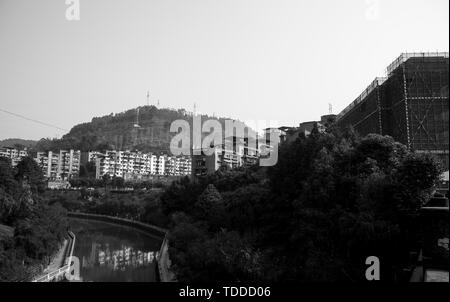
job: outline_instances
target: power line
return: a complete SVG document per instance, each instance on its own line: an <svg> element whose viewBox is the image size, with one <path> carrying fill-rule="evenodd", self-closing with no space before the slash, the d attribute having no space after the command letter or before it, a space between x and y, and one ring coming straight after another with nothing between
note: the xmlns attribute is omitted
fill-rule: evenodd
<svg viewBox="0 0 450 302"><path fill-rule="evenodd" d="M60 130L68 132L69 130L63 128L47 123L43 122L33 119L26 117L22 115L5 110L0 108L0 111L11 115L17 117L30 121L40 124L45 126L54 128Z"/></svg>

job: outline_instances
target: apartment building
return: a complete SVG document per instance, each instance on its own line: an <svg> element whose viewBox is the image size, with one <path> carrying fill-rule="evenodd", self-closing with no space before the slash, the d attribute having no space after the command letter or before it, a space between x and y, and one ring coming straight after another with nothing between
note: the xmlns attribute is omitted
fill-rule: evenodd
<svg viewBox="0 0 450 302"><path fill-rule="evenodd" d="M219 168L234 169L240 167L246 167L258 164L260 153L258 147L258 140L254 141L249 144L249 139L245 138L229 137L224 140L222 144L218 144L212 147L212 154L206 154L204 150L198 149L193 150L192 160L191 161L191 174L197 177L215 173Z"/></svg>
<svg viewBox="0 0 450 302"><path fill-rule="evenodd" d="M139 151L119 151L113 150L102 153L94 151L88 153L87 158L96 164L96 178L100 178L107 173L111 177L121 177L125 179L141 179L147 176L175 176L190 175L191 163L190 158L184 157L172 157L165 154L161 154L143 153Z"/></svg>
<svg viewBox="0 0 450 302"><path fill-rule="evenodd" d="M54 152L50 151L46 152L37 152L35 160L39 165L43 172L45 177L52 180L64 180L79 176L80 165L81 159L81 152L73 150L61 150L58 152Z"/></svg>
<svg viewBox="0 0 450 302"><path fill-rule="evenodd" d="M167 156L165 159L165 175L168 176L184 176L191 175L191 158L187 156Z"/></svg>
<svg viewBox="0 0 450 302"><path fill-rule="evenodd" d="M4 148L0 148L0 157L5 157L10 159L13 167L17 166L17 165L24 157L28 156L28 152L26 148L22 150L19 150L15 148L7 147L2 147Z"/></svg>

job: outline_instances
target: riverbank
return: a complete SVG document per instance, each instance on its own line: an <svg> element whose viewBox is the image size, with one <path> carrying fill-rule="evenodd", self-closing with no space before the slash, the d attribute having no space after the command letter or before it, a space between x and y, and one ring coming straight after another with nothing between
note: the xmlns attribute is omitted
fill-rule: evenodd
<svg viewBox="0 0 450 302"><path fill-rule="evenodd" d="M70 265L70 261L72 257L75 242L75 238L74 233L68 232L68 237L63 243L57 252L52 258L49 264L38 277L33 278L33 282L44 282L59 281L63 278L64 274L67 270Z"/></svg>
<svg viewBox="0 0 450 302"><path fill-rule="evenodd" d="M157 261L159 280L162 282L172 282L176 280L175 275L170 269L171 264L168 250L167 229L162 228L137 221L116 217L104 215L86 213L74 212L69 212L67 217L82 219L105 222L130 227L144 232L153 237L159 237L161 240L161 246L159 250L158 255L156 259Z"/></svg>
<svg viewBox="0 0 450 302"><path fill-rule="evenodd" d="M64 264L67 248L68 248L69 240L65 239L63 243L58 251L54 256L49 264L45 270L44 268L43 274L47 274L56 270L57 270L63 266Z"/></svg>

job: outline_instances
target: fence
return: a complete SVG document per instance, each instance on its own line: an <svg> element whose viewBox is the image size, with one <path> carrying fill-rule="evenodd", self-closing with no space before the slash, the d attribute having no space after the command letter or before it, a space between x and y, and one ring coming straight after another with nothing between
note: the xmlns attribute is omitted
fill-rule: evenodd
<svg viewBox="0 0 450 302"><path fill-rule="evenodd" d="M65 257L64 265L58 269L38 278L32 281L33 282L49 282L54 280L58 280L58 278L62 277L64 274L69 272L72 261L73 252L75 244L75 235L70 231L69 230L68 234L70 238L70 242Z"/></svg>

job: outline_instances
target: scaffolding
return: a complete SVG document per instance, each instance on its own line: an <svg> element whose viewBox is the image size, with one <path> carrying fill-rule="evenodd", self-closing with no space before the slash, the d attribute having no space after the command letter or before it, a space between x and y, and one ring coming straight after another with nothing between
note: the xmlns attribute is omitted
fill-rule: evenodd
<svg viewBox="0 0 450 302"><path fill-rule="evenodd" d="M402 64L406 62L408 59L413 58L437 58L435 57L449 58L449 53L447 52L415 52L411 53L403 53L386 68L386 74L388 78L393 72L395 70Z"/></svg>
<svg viewBox="0 0 450 302"><path fill-rule="evenodd" d="M395 140L404 144L412 151L436 154L441 160L448 171L449 163L449 96L448 92L449 80L448 74L449 70L449 64L448 53L404 53L387 67L387 78L377 78L368 86L360 96L338 115L337 120L339 125L344 126L351 125L362 135L373 133L392 136Z"/></svg>

